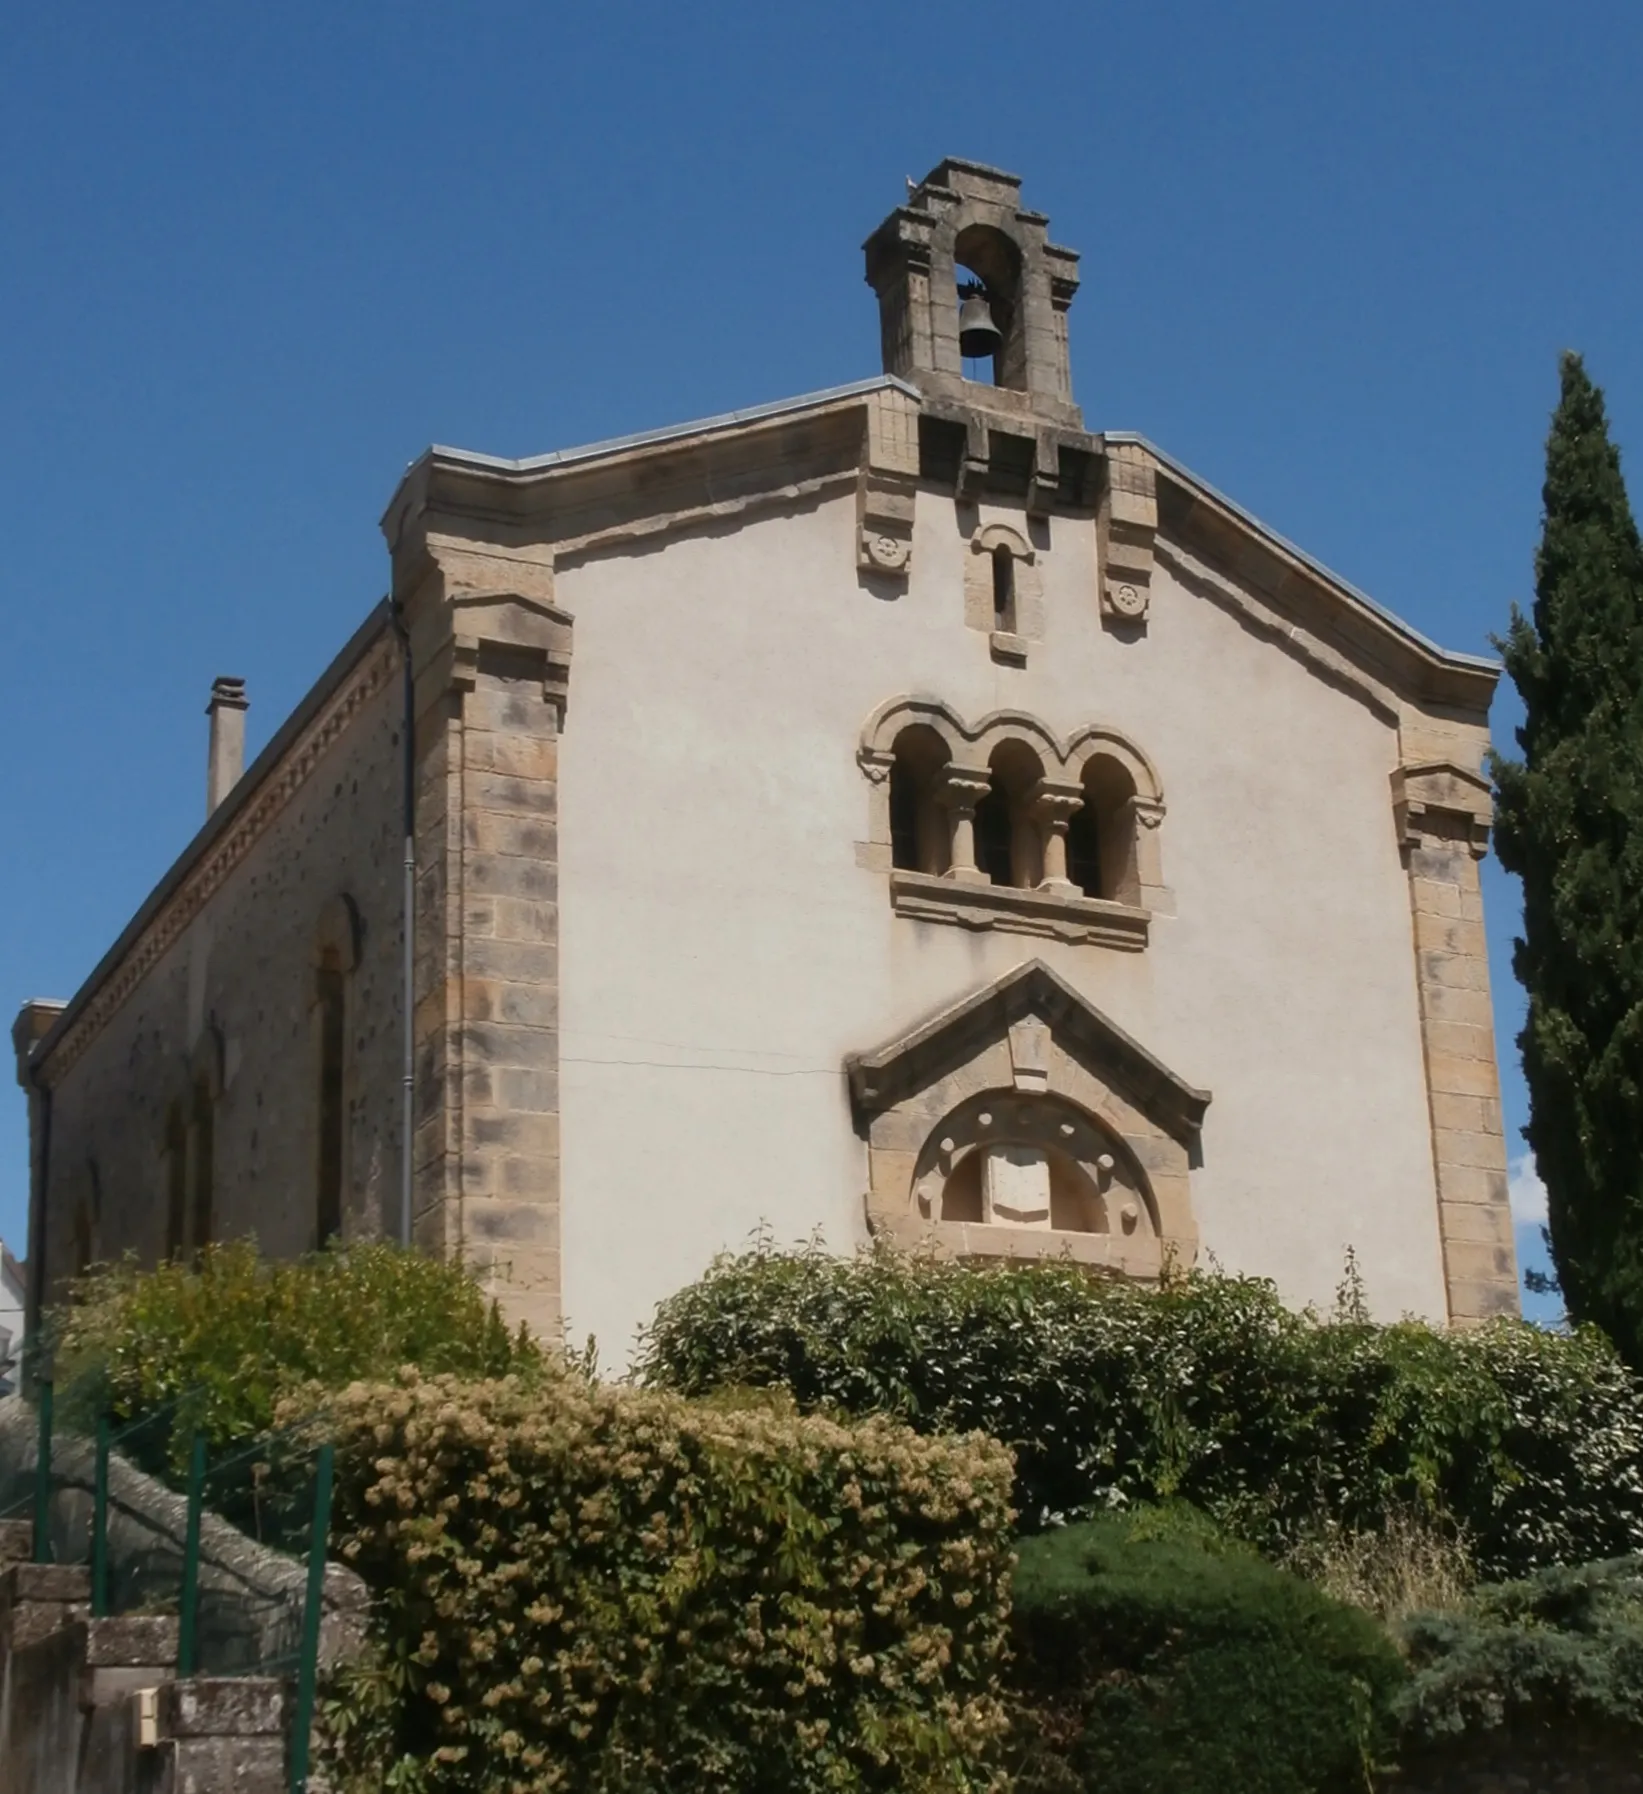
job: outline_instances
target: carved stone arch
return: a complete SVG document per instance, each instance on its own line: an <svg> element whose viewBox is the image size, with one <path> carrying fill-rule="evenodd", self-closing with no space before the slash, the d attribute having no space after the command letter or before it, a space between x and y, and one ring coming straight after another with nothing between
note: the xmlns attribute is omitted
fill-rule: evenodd
<svg viewBox="0 0 1643 1794"><path fill-rule="evenodd" d="M918 722L931 727L945 740L954 759L961 759L971 737L958 715L940 699L904 694L888 701L873 712L863 727L857 752L858 762L871 781L882 782L888 775L896 738L907 727Z"/></svg>
<svg viewBox="0 0 1643 1794"><path fill-rule="evenodd" d="M313 933L313 957L316 968L328 968L345 974L357 969L363 928L357 906L350 894L340 893L330 898L320 911Z"/></svg>
<svg viewBox="0 0 1643 1794"><path fill-rule="evenodd" d="M964 570L964 607L967 627L988 632L994 657L1008 664L1024 664L1030 644L1044 638L1044 609L1038 555L1026 537L1013 525L996 520L978 526L971 535Z"/></svg>
<svg viewBox="0 0 1643 1794"><path fill-rule="evenodd" d="M1172 913L1174 899L1164 880L1160 834L1165 809L1162 784L1152 762L1139 747L1117 731L1098 725L1078 730L1067 745L1068 782L1082 793L1081 816L1090 855L1099 862L1099 891L1104 898L1157 912Z"/></svg>
<svg viewBox="0 0 1643 1794"><path fill-rule="evenodd" d="M857 761L869 782L869 816L867 840L857 843L858 863L875 870L889 870L901 864L938 876L948 868L949 838L943 801L946 772L966 746L963 725L954 712L937 700L904 696L881 706L866 723L857 751Z"/></svg>
<svg viewBox="0 0 1643 1794"><path fill-rule="evenodd" d="M1145 801L1163 806L1164 798L1162 782L1150 758L1129 738L1104 725L1090 725L1075 731L1064 750L1064 762L1071 777L1081 778L1086 764L1092 758L1102 754L1116 761L1126 769L1132 778L1137 796Z"/></svg>
<svg viewBox="0 0 1643 1794"><path fill-rule="evenodd" d="M999 746L1009 740L1019 740L1032 748L1042 762L1046 777L1055 777L1066 768L1065 750L1053 731L1039 719L1026 712L1013 709L1001 709L984 715L967 733L973 745L972 757L985 766Z"/></svg>
<svg viewBox="0 0 1643 1794"><path fill-rule="evenodd" d="M1189 1184L1210 1094L1187 1084L1041 962L1031 960L878 1049L846 1060L852 1096L869 1148L868 1221L874 1232L897 1242L969 1257L1059 1257L1145 1279L1158 1279L1169 1262L1190 1267L1198 1245Z"/></svg>
<svg viewBox="0 0 1643 1794"><path fill-rule="evenodd" d="M990 555L999 547L1006 548L1016 559L1032 563L1036 558L1036 551L1023 535L1011 525L996 521L977 527L971 538L970 547L972 554Z"/></svg>

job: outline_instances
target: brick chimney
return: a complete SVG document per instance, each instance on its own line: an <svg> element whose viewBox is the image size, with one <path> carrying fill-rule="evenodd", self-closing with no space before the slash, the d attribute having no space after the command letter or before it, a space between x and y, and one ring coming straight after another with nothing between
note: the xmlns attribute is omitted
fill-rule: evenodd
<svg viewBox="0 0 1643 1794"><path fill-rule="evenodd" d="M241 777L244 764L245 714L248 705L243 678L219 676L214 682L207 712L210 722L208 764L207 815L213 814Z"/></svg>

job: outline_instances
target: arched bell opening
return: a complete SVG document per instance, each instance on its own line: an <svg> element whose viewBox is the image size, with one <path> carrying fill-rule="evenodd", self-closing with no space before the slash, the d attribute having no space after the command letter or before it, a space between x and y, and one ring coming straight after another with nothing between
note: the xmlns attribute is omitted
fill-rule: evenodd
<svg viewBox="0 0 1643 1794"><path fill-rule="evenodd" d="M1018 248L1004 232L992 226L973 225L958 234L954 250L962 373L966 379L1022 391L1026 386L1026 353L1020 314L1021 257Z"/></svg>

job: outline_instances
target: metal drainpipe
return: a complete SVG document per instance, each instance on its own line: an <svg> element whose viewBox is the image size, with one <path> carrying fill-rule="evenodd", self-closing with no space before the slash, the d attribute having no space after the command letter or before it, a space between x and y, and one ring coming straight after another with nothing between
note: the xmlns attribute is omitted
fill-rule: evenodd
<svg viewBox="0 0 1643 1794"><path fill-rule="evenodd" d="M414 679L411 639L399 601L390 595L391 614L403 648L403 722L402 726L403 842L404 847L402 907L403 928L402 989L404 1031L402 1089L402 1157L399 1226L399 1243L408 1248L412 1242L413 1147L415 1063L414 1050L414 931L415 909Z"/></svg>

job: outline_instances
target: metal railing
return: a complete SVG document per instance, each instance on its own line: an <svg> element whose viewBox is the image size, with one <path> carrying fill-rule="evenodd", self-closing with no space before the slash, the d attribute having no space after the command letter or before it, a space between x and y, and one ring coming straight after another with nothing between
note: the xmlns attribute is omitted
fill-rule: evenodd
<svg viewBox="0 0 1643 1794"><path fill-rule="evenodd" d="M178 1624L177 1675L272 1675L290 1685L287 1759L291 1794L306 1794L317 1691L334 1465L333 1447L317 1437L314 1421L265 1434L215 1456L192 1419L200 1392L189 1391L150 1413L123 1422L108 1409L99 1386L89 1381L61 1390L46 1366L32 1376L33 1452L16 1435L0 1440L0 1518L29 1520L34 1563L83 1564L89 1571L91 1615L175 1614Z"/></svg>

